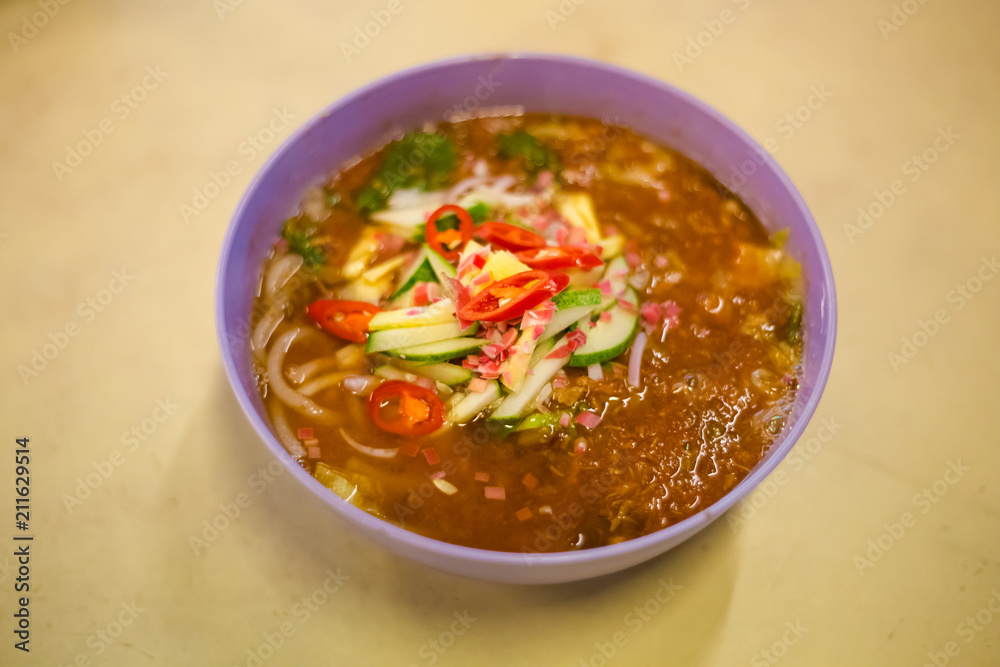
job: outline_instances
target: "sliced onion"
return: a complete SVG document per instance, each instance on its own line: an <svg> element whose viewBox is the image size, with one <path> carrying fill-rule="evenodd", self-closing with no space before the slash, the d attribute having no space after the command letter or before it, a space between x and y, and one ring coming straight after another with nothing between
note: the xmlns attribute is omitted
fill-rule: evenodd
<svg viewBox="0 0 1000 667"><path fill-rule="evenodd" d="M647 336L645 332L641 331L636 336L632 348L629 361L628 374L628 383L637 389L640 385L640 369L644 350L647 340Z"/></svg>
<svg viewBox="0 0 1000 667"><path fill-rule="evenodd" d="M304 261L302 256L295 253L289 253L272 262L267 272L264 285L264 292L265 296L272 296L285 286L291 278L301 267Z"/></svg>
<svg viewBox="0 0 1000 667"><path fill-rule="evenodd" d="M600 363L596 363L588 366L588 375L591 379L596 381L600 381L604 379L604 375L603 370Z"/></svg>
<svg viewBox="0 0 1000 667"><path fill-rule="evenodd" d="M398 448L389 449L379 448L373 448L363 445L352 438L347 434L343 428L339 428L340 433L347 443L360 452L374 457L383 458L394 458L398 452Z"/></svg>
<svg viewBox="0 0 1000 667"><path fill-rule="evenodd" d="M365 394L376 380L374 377L362 375L347 375L343 381L344 387L355 394Z"/></svg>
<svg viewBox="0 0 1000 667"><path fill-rule="evenodd" d="M275 404L271 414L271 422L278 440L285 448L292 457L297 459L304 457L307 453L305 449L295 436L288 424L281 404Z"/></svg>
<svg viewBox="0 0 1000 667"><path fill-rule="evenodd" d="M439 206L447 200L441 191L434 191L428 192L414 188L412 189L399 189L394 191L387 202L387 207L391 209L432 208Z"/></svg>
<svg viewBox="0 0 1000 667"><path fill-rule="evenodd" d="M285 356L292 343L302 330L298 327L294 327L283 334L276 340L267 358L267 368L268 384L276 396L290 407L306 415L327 420L332 420L332 414L312 401L307 397L291 389L283 378L282 369Z"/></svg>
<svg viewBox="0 0 1000 667"><path fill-rule="evenodd" d="M469 191L484 185L492 179L487 174L482 175L474 175L463 180L454 185L447 193L444 201L456 201L464 194Z"/></svg>

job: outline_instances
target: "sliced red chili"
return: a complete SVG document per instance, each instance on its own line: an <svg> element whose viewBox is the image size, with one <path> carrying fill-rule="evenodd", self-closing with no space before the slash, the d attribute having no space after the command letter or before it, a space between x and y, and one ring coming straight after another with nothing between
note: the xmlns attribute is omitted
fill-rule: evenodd
<svg viewBox="0 0 1000 667"><path fill-rule="evenodd" d="M591 269L602 265L603 261L593 252L582 247L570 246L548 246L518 252L514 254L521 262L534 269L545 270L557 270L571 268Z"/></svg>
<svg viewBox="0 0 1000 667"><path fill-rule="evenodd" d="M328 299L316 301L308 305L306 309L307 315L327 331L343 339L358 343L364 343L368 337L368 326L373 316L382 311L379 307L366 302Z"/></svg>
<svg viewBox="0 0 1000 667"><path fill-rule="evenodd" d="M484 223L475 229L474 235L497 247L515 252L535 248L543 248L546 244L546 240L541 236L531 231L515 225L493 221Z"/></svg>
<svg viewBox="0 0 1000 667"><path fill-rule="evenodd" d="M563 273L533 270L519 273L502 280L491 283L456 309L460 320L473 321L504 321L521 316L526 311L545 301L566 288L570 280L569 276Z"/></svg>
<svg viewBox="0 0 1000 667"><path fill-rule="evenodd" d="M384 382L371 393L368 402L368 411L375 424L381 429L398 435L409 436L427 435L439 429L444 421L444 405L432 389L404 381L393 380Z"/></svg>
<svg viewBox="0 0 1000 667"><path fill-rule="evenodd" d="M455 261L459 258L460 250L473 237L473 220L467 211L459 205L447 204L434 211L428 219L425 228L425 236L427 244L445 259L449 261ZM452 214L458 216L459 226L458 230L437 230L437 223L439 219Z"/></svg>

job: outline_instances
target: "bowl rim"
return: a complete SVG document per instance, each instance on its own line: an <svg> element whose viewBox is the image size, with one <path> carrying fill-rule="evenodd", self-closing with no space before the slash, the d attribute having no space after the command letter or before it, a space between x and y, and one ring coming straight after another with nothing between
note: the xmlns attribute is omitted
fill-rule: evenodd
<svg viewBox="0 0 1000 667"><path fill-rule="evenodd" d="M214 287L216 331L227 379L244 413L265 446L290 470L293 476L351 524L359 524L370 537L389 538L403 548L393 550L435 568L434 556L447 557L445 563L457 559L482 566L521 566L539 570L594 563L649 553L651 558L673 547L655 548L705 527L747 496L776 468L803 434L820 401L832 368L837 332L836 292L831 262L818 225L797 188L770 153L736 123L706 103L674 85L640 72L589 58L541 52L511 51L460 55L426 62L388 74L342 95L297 127L267 158L253 176L232 214L221 246ZM818 259L812 279L823 284L820 291L828 297L823 304L817 304L817 312L822 309L828 326L821 332L825 339L819 354L815 381L803 404L796 403L796 420L740 483L715 502L676 524L620 543L576 551L530 553L494 551L455 544L421 535L369 514L334 495L294 461L265 424L240 383L235 359L228 341L225 289L233 246L249 206L250 200L283 155L326 117L381 88L390 87L413 76L470 63L508 60L533 61L596 70L672 95L726 128L739 143L760 149L760 157L777 178L799 216L804 219L809 239ZM487 572L481 576L457 572L443 563L438 569L490 580ZM573 577L573 580L596 576L600 573ZM632 565L624 565L606 572L621 570ZM388 546L383 538L376 541Z"/></svg>

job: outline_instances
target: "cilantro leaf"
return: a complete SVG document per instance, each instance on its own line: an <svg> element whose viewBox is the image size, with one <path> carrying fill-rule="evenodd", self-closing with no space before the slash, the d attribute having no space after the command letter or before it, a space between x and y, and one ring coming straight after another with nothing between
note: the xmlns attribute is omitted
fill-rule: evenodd
<svg viewBox="0 0 1000 667"><path fill-rule="evenodd" d="M368 213L385 208L389 198L397 188L415 188L427 191L440 189L448 185L453 171L458 161L458 150L449 138L441 134L416 131L407 134L387 147L383 163L368 185L357 193L357 206L360 211Z"/></svg>
<svg viewBox="0 0 1000 667"><path fill-rule="evenodd" d="M508 134L502 134L497 137L498 152L499 156L508 159L521 158L525 169L531 174L536 175L541 171L548 170L554 172L558 171L560 167L560 161L557 152L543 145L536 137L525 131L521 130Z"/></svg>
<svg viewBox="0 0 1000 667"><path fill-rule="evenodd" d="M283 227L281 235L287 242L289 251L301 255L307 267L314 268L324 263L324 254L321 247L312 244L312 238L317 230L316 224L308 219L298 217L288 218Z"/></svg>

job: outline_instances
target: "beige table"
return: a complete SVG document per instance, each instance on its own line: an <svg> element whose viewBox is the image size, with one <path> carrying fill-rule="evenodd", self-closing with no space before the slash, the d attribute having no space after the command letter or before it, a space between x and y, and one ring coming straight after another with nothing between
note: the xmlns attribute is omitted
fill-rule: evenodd
<svg viewBox="0 0 1000 667"><path fill-rule="evenodd" d="M0 263L3 281L0 491L0 664L9 665L539 665L1000 665L1000 351L998 187L1000 144L1000 7L994 2L672 2L347 2L236 0L153 2L39 0L0 4ZM838 282L840 313L837 360L823 401L803 440L764 487L730 515L669 554L625 573L585 583L528 589L461 580L409 563L348 534L314 527L327 514L286 475L278 474L242 417L222 373L213 325L213 282L217 255L230 214L253 174L292 129L344 92L406 66L460 53L504 49L543 50L592 57L637 69L690 91L727 114L775 153L810 205L827 241ZM17 578L14 534L30 534L30 654L14 649ZM30 530L14 529L14 440L31 438ZM219 176L232 161L236 175Z"/></svg>

